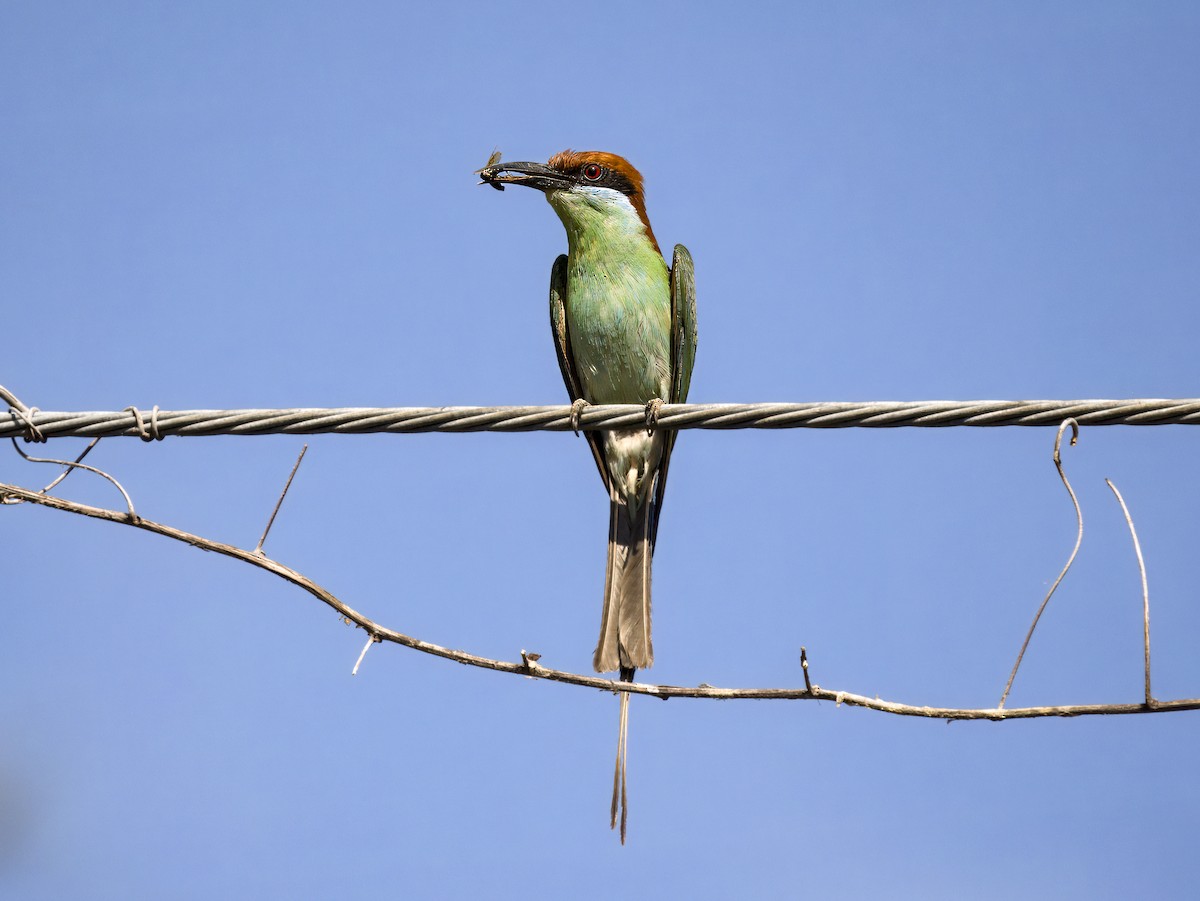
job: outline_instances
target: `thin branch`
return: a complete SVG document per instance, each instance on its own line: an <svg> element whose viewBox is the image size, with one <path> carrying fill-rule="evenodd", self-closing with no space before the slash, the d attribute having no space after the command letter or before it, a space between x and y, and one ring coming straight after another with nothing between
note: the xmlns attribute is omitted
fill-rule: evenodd
<svg viewBox="0 0 1200 901"><path fill-rule="evenodd" d="M94 438L77 457L73 464L68 464L56 478L42 489L39 493L46 494L62 482L78 467L81 462L102 439ZM27 456L16 443L16 439L12 439L16 451L27 460L40 463ZM5 499L2 503L21 503L22 501L15 499Z"/></svg>
<svg viewBox="0 0 1200 901"><path fill-rule="evenodd" d="M308 445L306 443L302 449L270 517L265 529L255 549L254 553L263 554L262 549L266 539L301 463L306 453Z"/></svg>
<svg viewBox="0 0 1200 901"><path fill-rule="evenodd" d="M99 469L79 462L90 449L90 445L75 462L48 458L36 458L25 453L17 443L16 439L12 439L13 446L19 455L29 462L38 463L60 465L68 467L68 472L76 467L101 476L107 480L119 490L125 500L127 507L127 515L130 520L138 520L131 498L124 488L114 477ZM60 479L53 483L42 491L48 491Z"/></svg>
<svg viewBox="0 0 1200 901"><path fill-rule="evenodd" d="M351 675L356 676L360 666L364 659L367 652L371 646L380 640L374 634L370 634L353 668ZM259 550L255 553L261 553Z"/></svg>
<svg viewBox="0 0 1200 901"><path fill-rule="evenodd" d="M45 495L66 479L99 442L101 438L94 438L75 459L74 464L65 468L63 472L50 483L39 492ZM20 453L20 447L16 448Z"/></svg>
<svg viewBox="0 0 1200 901"><path fill-rule="evenodd" d="M18 486L0 483L0 496L15 497L45 507L138 528L250 564L274 574L299 587L381 640L475 667L611 692L624 692L647 695L663 699L678 698L782 700L824 700L904 716L951 720L1005 720L1053 716L1062 717L1139 714L1200 709L1200 698L1132 704L1068 705L1006 709L966 709L907 705L846 692L819 688L719 688L706 685L693 687L624 682L541 667L533 654L525 654L521 663L491 659L426 642L375 623L302 574L270 558L145 519L129 519L125 514L40 494Z"/></svg>
<svg viewBox="0 0 1200 901"><path fill-rule="evenodd" d="M1121 507L1131 535L1140 573L1143 603L1144 625L1144 696L1146 706L1155 705L1151 692L1150 622L1147 574L1140 544L1133 521L1123 498L1113 482L1106 478L1106 482L1116 497Z"/></svg>
<svg viewBox="0 0 1200 901"><path fill-rule="evenodd" d="M809 661L808 663L806 648L802 645L800 659L806 691L813 692L813 687L810 679L809 670Z"/></svg>
<svg viewBox="0 0 1200 901"><path fill-rule="evenodd" d="M1083 535L1083 520L1080 505L1063 468L1060 451L1062 438L1065 430L1068 426L1072 429L1071 446L1077 445L1079 434L1079 426L1075 419L1069 417L1059 426L1054 445L1053 460L1059 475L1073 503L1077 519L1077 536L1075 544L1067 562L1054 582L1038 609L1023 642L998 705L999 708L1003 708L1026 650L1038 623L1050 600L1071 567L1080 549Z"/></svg>

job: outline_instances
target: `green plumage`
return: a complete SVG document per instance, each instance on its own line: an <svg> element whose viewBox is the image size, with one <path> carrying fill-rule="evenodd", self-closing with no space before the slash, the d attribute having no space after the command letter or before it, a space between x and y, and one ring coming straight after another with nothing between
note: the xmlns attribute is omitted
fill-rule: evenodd
<svg viewBox="0 0 1200 901"><path fill-rule="evenodd" d="M560 370L572 401L602 404L647 404L649 421L652 401L682 403L687 399L696 347L696 307L691 254L678 244L668 270L645 215L641 175L622 157L599 151L565 151L555 155L544 165L532 162L501 163L495 154L479 172L482 181L502 190L506 184L522 184L543 192L567 229L569 254L557 257L551 272L550 318ZM651 564L675 432L656 430L648 420L648 428L584 433L611 502L602 626L593 662L597 672L619 670L622 682L632 682L636 669L652 665L651 620ZM626 776L629 692L621 692L619 733L610 820L615 829L620 811L620 841L625 842L627 813Z"/></svg>
<svg viewBox="0 0 1200 901"><path fill-rule="evenodd" d="M685 402L696 347L694 282L690 254L677 245L670 271L630 205L586 194L553 194L548 197L567 228L569 253L557 259L552 270L550 298L551 323L563 378L571 398L597 403ZM610 499L610 527L601 631L593 662L598 672L649 667L654 660L651 636L651 562L674 432L639 430L586 433Z"/></svg>

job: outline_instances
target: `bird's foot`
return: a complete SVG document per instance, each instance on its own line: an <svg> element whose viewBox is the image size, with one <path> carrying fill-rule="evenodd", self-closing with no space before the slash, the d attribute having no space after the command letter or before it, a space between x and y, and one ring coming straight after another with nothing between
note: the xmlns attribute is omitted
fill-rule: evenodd
<svg viewBox="0 0 1200 901"><path fill-rule="evenodd" d="M582 398L578 398L572 402L571 407L570 422L575 435L578 436L580 428L580 420L583 410L591 404L586 400Z"/></svg>
<svg viewBox="0 0 1200 901"><path fill-rule="evenodd" d="M665 404L661 398L654 398L646 403L645 408L646 426L648 435L653 435L654 430L657 425L661 407Z"/></svg>

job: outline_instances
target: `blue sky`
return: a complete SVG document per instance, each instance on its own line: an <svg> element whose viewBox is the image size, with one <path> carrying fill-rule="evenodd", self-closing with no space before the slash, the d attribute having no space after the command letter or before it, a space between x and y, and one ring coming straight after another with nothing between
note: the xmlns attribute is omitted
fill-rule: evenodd
<svg viewBox="0 0 1200 901"><path fill-rule="evenodd" d="M44 410L556 403L565 400L545 320L549 266L566 241L552 210L533 192L482 190L471 174L496 146L510 159L543 159L566 147L619 151L645 173L649 214L662 244L686 243L696 260L700 337L693 401L1197 396L1200 15L1191 4L667 4L538 4L13 4L0 10L0 267L5 327L0 382ZM0 510L5 566L0 668L0 895L25 898L541 896L1012 898L1183 897L1195 881L1197 714L947 725L819 704L633 700L630 741L630 843L622 849L606 824L618 705L611 696L461 667L391 646L376 647L352 679L363 636L305 595L253 569L136 531L21 505ZM674 460L655 567L655 680L673 684L798 685L801 643L820 685L922 705L994 705L1030 618L1074 542L1074 515L1050 462L1053 429L683 433ZM266 548L380 622L431 641L509 660L528 648L553 667L587 671L599 621L607 505L582 439L546 434L316 437ZM1200 696L1195 585L1197 483L1192 429L1089 428L1064 456L1087 522L1082 552L1035 636L1009 705L1137 701L1141 691L1141 597L1129 535L1103 478L1117 482L1136 520L1149 568L1157 697ZM105 440L90 459L123 481L144 516L252 548L302 443L300 438ZM75 474L59 491L89 504L120 505L105 483ZM53 473L0 453L0 480L41 487Z"/></svg>

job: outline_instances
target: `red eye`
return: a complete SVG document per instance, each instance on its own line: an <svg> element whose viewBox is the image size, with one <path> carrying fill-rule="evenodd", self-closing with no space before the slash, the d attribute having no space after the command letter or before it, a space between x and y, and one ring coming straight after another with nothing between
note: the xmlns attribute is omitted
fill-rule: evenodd
<svg viewBox="0 0 1200 901"><path fill-rule="evenodd" d="M595 181L600 179L604 171L600 165L593 163L585 165L582 171L585 178L590 181Z"/></svg>

